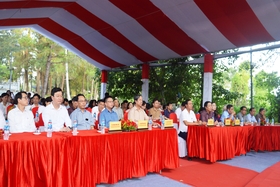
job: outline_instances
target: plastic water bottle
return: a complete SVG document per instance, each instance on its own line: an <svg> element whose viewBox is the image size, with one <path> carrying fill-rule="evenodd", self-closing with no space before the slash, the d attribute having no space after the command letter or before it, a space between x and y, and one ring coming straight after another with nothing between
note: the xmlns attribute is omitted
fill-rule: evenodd
<svg viewBox="0 0 280 187"><path fill-rule="evenodd" d="M72 131L73 136L77 136L77 132L78 134L77 129L77 122L75 119L73 122L73 133Z"/></svg>
<svg viewBox="0 0 280 187"><path fill-rule="evenodd" d="M52 137L52 122L53 121L49 120L47 128L47 137Z"/></svg>
<svg viewBox="0 0 280 187"><path fill-rule="evenodd" d="M38 110L35 115L35 119L34 120L36 124L39 120L39 115Z"/></svg>
<svg viewBox="0 0 280 187"><path fill-rule="evenodd" d="M260 117L258 120L258 126L260 126Z"/></svg>
<svg viewBox="0 0 280 187"><path fill-rule="evenodd" d="M271 124L273 127L274 125L274 119L272 117Z"/></svg>
<svg viewBox="0 0 280 187"><path fill-rule="evenodd" d="M149 117L148 126L148 130L152 130L152 126L153 122L151 117Z"/></svg>
<svg viewBox="0 0 280 187"><path fill-rule="evenodd" d="M243 119L241 119L240 121L240 125L242 128L243 124Z"/></svg>
<svg viewBox="0 0 280 187"><path fill-rule="evenodd" d="M266 126L270 125L269 124L269 118L266 118Z"/></svg>
<svg viewBox="0 0 280 187"><path fill-rule="evenodd" d="M164 130L164 124L165 120L164 122L164 116L162 115L160 116L161 122L161 130Z"/></svg>
<svg viewBox="0 0 280 187"><path fill-rule="evenodd" d="M93 115L94 121L96 121L96 115L95 111Z"/></svg>
<svg viewBox="0 0 280 187"><path fill-rule="evenodd" d="M105 119L102 119L101 122L100 126L101 134L105 134Z"/></svg>
<svg viewBox="0 0 280 187"><path fill-rule="evenodd" d="M6 120L6 124L4 126L4 135L3 139L5 140L9 140L10 128L8 121L9 120Z"/></svg>

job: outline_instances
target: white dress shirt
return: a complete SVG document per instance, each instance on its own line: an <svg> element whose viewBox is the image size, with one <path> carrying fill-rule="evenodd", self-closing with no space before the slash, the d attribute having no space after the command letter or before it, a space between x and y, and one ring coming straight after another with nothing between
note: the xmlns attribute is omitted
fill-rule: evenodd
<svg viewBox="0 0 280 187"><path fill-rule="evenodd" d="M195 115L193 111L192 110L189 112L188 113L187 109L184 109L181 114L180 116L180 120L179 131L184 132L188 132L188 125L187 127L184 123L184 121L191 122L196 122L197 120Z"/></svg>
<svg viewBox="0 0 280 187"><path fill-rule="evenodd" d="M180 119L180 114L181 116L182 111L181 107L180 107L176 109L175 112L175 113L177 117L177 119Z"/></svg>
<svg viewBox="0 0 280 187"><path fill-rule="evenodd" d="M94 112L96 114L95 118L97 118L94 120L98 120L98 115L99 113L98 106L96 106L92 108L92 115L94 118Z"/></svg>
<svg viewBox="0 0 280 187"><path fill-rule="evenodd" d="M2 101L0 104L0 109L1 109L3 113L5 118L7 117L7 107L12 104L8 102L5 106Z"/></svg>
<svg viewBox="0 0 280 187"><path fill-rule="evenodd" d="M40 105L39 106L38 111L39 115L44 111L45 107L46 106Z"/></svg>
<svg viewBox="0 0 280 187"><path fill-rule="evenodd" d="M5 121L4 115L1 109L0 111L0 129L3 129L6 122Z"/></svg>
<svg viewBox="0 0 280 187"><path fill-rule="evenodd" d="M30 110L26 109L23 112L17 107L8 112L8 119L10 127L10 132L14 133L29 132L34 132L36 129L35 123L34 121L33 114Z"/></svg>
<svg viewBox="0 0 280 187"><path fill-rule="evenodd" d="M72 123L67 110L65 106L59 105L61 106L57 109L55 109L52 103L45 107L45 108L42 114L42 116L44 123L45 129L47 129L48 123L50 119L52 122L52 127L53 131L60 131L64 126L65 123L66 127L72 127Z"/></svg>

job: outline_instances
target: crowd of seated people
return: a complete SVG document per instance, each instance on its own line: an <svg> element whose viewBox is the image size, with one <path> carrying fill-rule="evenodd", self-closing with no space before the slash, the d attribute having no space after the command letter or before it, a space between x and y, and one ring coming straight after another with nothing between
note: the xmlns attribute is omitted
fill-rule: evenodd
<svg viewBox="0 0 280 187"><path fill-rule="evenodd" d="M119 99L111 96L106 92L104 99L87 101L85 96L81 94L76 95L70 100L63 98L63 91L59 88L53 88L51 91L51 96L43 99L39 94L35 94L31 97L31 93L19 92L15 95L9 91L1 94L0 99L0 129L4 127L5 120L8 120L11 127L11 132L30 132L39 127L47 128L48 121L52 121L53 131L70 131L75 120L78 130L98 129L101 120L104 120L105 126L109 126L110 121L131 120L137 123L140 120L147 120L152 119L154 123L159 123L162 116L166 119L170 118L170 114L174 113L178 118L174 120L179 123L179 136L186 140L189 125L205 125L209 119L213 119L216 124L223 123L225 119L239 119L245 123L250 123L257 124L259 120L265 120L265 109L261 108L256 116L256 108L250 108L248 112L246 107L242 106L236 115L232 104L225 105L222 115L218 115L216 103L208 101L204 103L203 107L196 115L193 109L193 104L191 100L185 100L174 112L172 103L168 103L164 105L156 98L152 100L152 105L144 101L141 95L135 96L131 102L125 100L120 103Z"/></svg>

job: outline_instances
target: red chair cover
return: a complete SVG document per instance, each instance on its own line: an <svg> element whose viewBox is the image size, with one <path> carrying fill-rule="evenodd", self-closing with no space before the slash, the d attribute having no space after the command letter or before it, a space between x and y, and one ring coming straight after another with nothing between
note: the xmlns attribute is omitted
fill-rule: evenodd
<svg viewBox="0 0 280 187"><path fill-rule="evenodd" d="M86 110L90 112L91 113L92 113L92 109L89 107L87 107Z"/></svg>
<svg viewBox="0 0 280 187"><path fill-rule="evenodd" d="M128 120L128 112L125 112L124 115L124 120Z"/></svg>
<svg viewBox="0 0 280 187"><path fill-rule="evenodd" d="M97 117L97 121L96 119L94 129L98 129L99 120L100 114L100 112L99 112Z"/></svg>
<svg viewBox="0 0 280 187"><path fill-rule="evenodd" d="M33 109L32 107L32 112L34 116L35 119L36 116L36 112L38 111L39 107L34 107Z"/></svg>
<svg viewBox="0 0 280 187"><path fill-rule="evenodd" d="M196 117L197 121L201 120L200 119L200 114L198 113L197 112Z"/></svg>
<svg viewBox="0 0 280 187"><path fill-rule="evenodd" d="M39 121L36 123L35 124L37 128L41 126L44 126L44 123L42 117L42 112L39 116Z"/></svg>
<svg viewBox="0 0 280 187"><path fill-rule="evenodd" d="M6 112L8 116L8 112L13 109L15 108L14 104L12 104L7 107L7 111Z"/></svg>
<svg viewBox="0 0 280 187"><path fill-rule="evenodd" d="M173 120L173 123L178 123L177 115L175 113L171 113L169 117L169 118Z"/></svg>

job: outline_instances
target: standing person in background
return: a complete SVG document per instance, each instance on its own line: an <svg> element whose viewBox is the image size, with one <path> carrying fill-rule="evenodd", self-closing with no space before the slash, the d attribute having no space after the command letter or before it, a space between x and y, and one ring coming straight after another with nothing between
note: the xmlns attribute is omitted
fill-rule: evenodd
<svg viewBox="0 0 280 187"><path fill-rule="evenodd" d="M63 104L66 108L66 109L70 108L68 99L66 98L64 98Z"/></svg>
<svg viewBox="0 0 280 187"><path fill-rule="evenodd" d="M90 103L89 101L88 107L92 109L93 107L98 106L96 104L96 100L90 100Z"/></svg>
<svg viewBox="0 0 280 187"><path fill-rule="evenodd" d="M1 109L0 112L0 129L4 129L4 126L6 122L5 121L4 115Z"/></svg>
<svg viewBox="0 0 280 187"><path fill-rule="evenodd" d="M73 111L78 107L78 100L76 96L72 98L72 106L71 104L70 108L66 109L68 110L69 117Z"/></svg>
<svg viewBox="0 0 280 187"><path fill-rule="evenodd" d="M178 107L175 111L177 118L178 122L180 118L180 116L182 112L185 108L185 102L182 102L180 107Z"/></svg>
<svg viewBox="0 0 280 187"><path fill-rule="evenodd" d="M7 119L7 108L11 103L8 102L8 97L10 96L6 93L2 93L1 98L2 96L2 102L0 104L0 108L2 111L4 115L5 119Z"/></svg>
<svg viewBox="0 0 280 187"><path fill-rule="evenodd" d="M63 101L63 94L61 89L56 87L52 89L51 92L52 103L46 107L42 114L43 122L44 120L45 129L47 129L48 123L51 119L53 131L70 131L70 127L72 127L72 123L66 108L65 107L61 105ZM65 124L65 128L64 126Z"/></svg>
<svg viewBox="0 0 280 187"><path fill-rule="evenodd" d="M118 99L115 98L114 101L114 106L113 111L115 111L117 113L118 117L119 120L123 119L124 116L123 111L120 107L120 103L119 103Z"/></svg>
<svg viewBox="0 0 280 187"><path fill-rule="evenodd" d="M31 110L36 107L38 107L38 112L40 107L45 107L39 104L41 97L40 95L36 93L37 94L34 94L32 98L33 104L31 106Z"/></svg>
<svg viewBox="0 0 280 187"><path fill-rule="evenodd" d="M142 104L142 108L148 116L149 112L147 108L147 104L144 100Z"/></svg>
<svg viewBox="0 0 280 187"><path fill-rule="evenodd" d="M125 100L124 99L122 108L124 113L126 112L128 104L128 102L129 101Z"/></svg>

